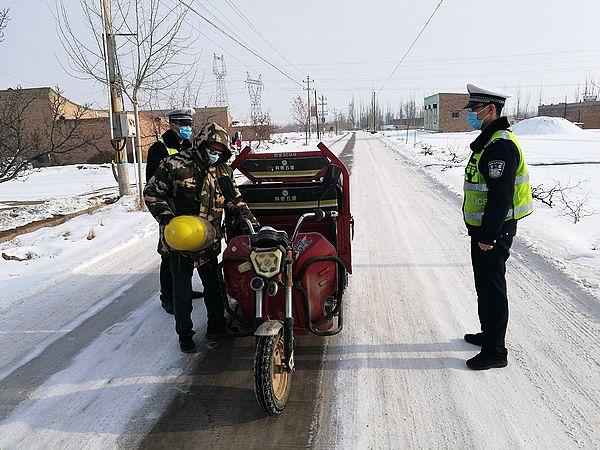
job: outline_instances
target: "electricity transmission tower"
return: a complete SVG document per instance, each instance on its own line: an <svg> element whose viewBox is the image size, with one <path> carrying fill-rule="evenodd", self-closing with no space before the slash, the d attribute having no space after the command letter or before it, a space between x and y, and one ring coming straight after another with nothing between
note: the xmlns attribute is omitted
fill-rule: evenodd
<svg viewBox="0 0 600 450"><path fill-rule="evenodd" d="M247 78L246 82L250 98L251 107L251 111L250 115L252 123L257 123L263 120L263 116L261 104L261 99L263 87L263 83L261 79L261 75L259 75L258 79L251 79L249 74L247 71Z"/></svg>
<svg viewBox="0 0 600 450"><path fill-rule="evenodd" d="M216 79L215 106L228 106L228 100L226 87L225 80L227 72L223 54L220 57L214 54L213 61L213 73Z"/></svg>

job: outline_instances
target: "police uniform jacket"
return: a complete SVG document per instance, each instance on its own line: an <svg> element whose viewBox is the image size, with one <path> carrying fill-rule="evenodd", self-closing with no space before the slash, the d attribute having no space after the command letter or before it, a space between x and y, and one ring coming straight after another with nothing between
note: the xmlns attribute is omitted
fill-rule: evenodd
<svg viewBox="0 0 600 450"><path fill-rule="evenodd" d="M187 139L183 139L180 145L180 137L171 129L169 129L161 135L162 140L157 141L149 148L147 156L146 173L146 182L148 182L154 175L161 161L169 155L167 147L177 149L178 152L192 147L191 142Z"/></svg>
<svg viewBox="0 0 600 450"><path fill-rule="evenodd" d="M516 233L518 221L513 219L506 221L507 212L512 206L516 173L520 160L519 151L512 141L504 139L497 139L486 148L479 162L479 170L483 175L488 189L487 200L481 226L475 226L467 224L468 234L482 243L492 245L499 238L513 237ZM506 117L500 117L492 122L470 145L471 150L475 154L483 151L485 146L495 132L509 129L509 123ZM490 176L491 169L489 163L494 160L494 177ZM503 169L498 176L498 161Z"/></svg>

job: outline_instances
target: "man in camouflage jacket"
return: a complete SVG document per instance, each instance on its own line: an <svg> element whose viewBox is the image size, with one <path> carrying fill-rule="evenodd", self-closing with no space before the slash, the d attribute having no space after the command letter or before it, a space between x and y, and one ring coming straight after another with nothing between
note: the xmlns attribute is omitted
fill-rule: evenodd
<svg viewBox="0 0 600 450"><path fill-rule="evenodd" d="M191 319L192 305L192 291L191 278L196 266L204 287L204 299L207 310L208 322L206 337L211 338L223 337L225 333L224 302L226 298L217 265L217 258L221 250L222 227L224 211L238 218L245 217L249 219L258 227L257 221L243 200L233 178L233 172L226 162L231 156L228 133L216 123L208 123L201 130L194 140L194 146L162 161L154 176L150 179L144 191L145 202L150 212L160 224L159 254L168 256L173 277L173 296L176 327L182 351L189 352L195 351L193 324ZM164 239L164 227L174 217L181 215L196 215L207 220L214 226L216 233L215 241L207 248L197 252L176 251L168 247ZM218 180L223 177L229 178L236 198L226 198Z"/></svg>

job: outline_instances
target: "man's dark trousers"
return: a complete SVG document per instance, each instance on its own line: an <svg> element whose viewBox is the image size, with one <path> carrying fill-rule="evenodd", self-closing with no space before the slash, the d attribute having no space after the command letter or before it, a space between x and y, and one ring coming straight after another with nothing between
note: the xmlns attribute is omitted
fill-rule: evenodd
<svg viewBox="0 0 600 450"><path fill-rule="evenodd" d="M160 271L160 299L163 304L169 305L173 305L173 286L172 277L169 265L169 256L161 256Z"/></svg>
<svg viewBox="0 0 600 450"><path fill-rule="evenodd" d="M176 253L171 253L169 257L169 266L172 278L173 303L177 334L181 336L186 335L193 335L193 323L191 318L192 308L192 278L194 267L192 262ZM207 309L208 323L207 329L211 332L219 332L224 331L225 325L223 296L224 290L222 283L222 277L219 276L217 259L215 257L197 269L204 288L204 301Z"/></svg>
<svg viewBox="0 0 600 450"><path fill-rule="evenodd" d="M492 250L484 251L479 248L477 237L471 237L471 257L478 300L478 313L483 334L482 353L490 353L500 355L507 355L505 344L505 337L509 314L506 281L505 277L506 269L506 263L513 238L509 237L498 239L494 245Z"/></svg>

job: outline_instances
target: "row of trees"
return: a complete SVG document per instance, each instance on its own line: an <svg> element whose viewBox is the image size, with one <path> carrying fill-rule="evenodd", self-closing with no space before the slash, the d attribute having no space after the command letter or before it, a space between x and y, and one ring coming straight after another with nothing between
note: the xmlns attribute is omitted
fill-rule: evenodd
<svg viewBox="0 0 600 450"><path fill-rule="evenodd" d="M373 107L372 103L362 102L356 103L354 99L349 103L347 113L342 112L338 112L327 122L331 125L334 121L340 129L367 129L373 127L374 119L376 128L380 129L383 124L391 124L394 119L413 119L422 117L422 109L417 103L414 95L407 100L401 100L396 108L392 108L388 103L384 109L378 103ZM307 104L302 96L297 96L292 99L290 103L290 113L294 122L302 131L306 131L308 124L308 109Z"/></svg>

